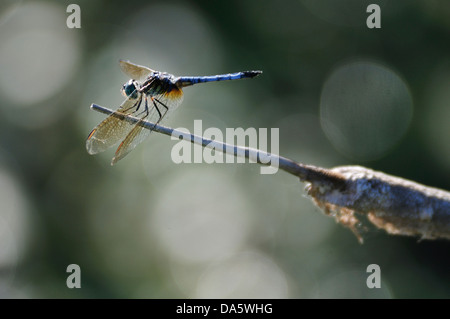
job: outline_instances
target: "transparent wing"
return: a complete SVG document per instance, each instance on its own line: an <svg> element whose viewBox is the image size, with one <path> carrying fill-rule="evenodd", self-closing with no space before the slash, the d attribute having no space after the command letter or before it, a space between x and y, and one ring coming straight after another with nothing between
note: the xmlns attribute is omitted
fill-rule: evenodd
<svg viewBox="0 0 450 319"><path fill-rule="evenodd" d="M141 81L147 77L150 73L154 72L153 70L146 67L135 64L129 61L124 60L120 60L119 62L121 70L132 79L139 81Z"/></svg>
<svg viewBox="0 0 450 319"><path fill-rule="evenodd" d="M175 87L170 92L152 96L148 95L142 99L146 99L148 108L148 115L145 111L141 116L141 121L148 121L158 124L164 119L168 118L169 114L173 112L181 103L183 98L182 90ZM112 166L124 157L146 138L152 131L137 124L128 134L119 146L111 163ZM142 102L145 106L145 101Z"/></svg>
<svg viewBox="0 0 450 319"><path fill-rule="evenodd" d="M123 116L134 113L139 109L143 110L142 101L142 94L139 94L137 99L135 99L128 97L114 113L110 115L93 129L89 135L86 142L86 148L89 154L96 154L104 151L110 147L116 144L126 136L133 129L134 125L121 119Z"/></svg>

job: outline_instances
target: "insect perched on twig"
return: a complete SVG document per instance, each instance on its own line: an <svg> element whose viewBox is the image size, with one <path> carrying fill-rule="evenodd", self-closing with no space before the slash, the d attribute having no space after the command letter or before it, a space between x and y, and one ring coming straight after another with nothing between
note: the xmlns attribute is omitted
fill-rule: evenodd
<svg viewBox="0 0 450 319"><path fill-rule="evenodd" d="M89 154L96 154L104 151L121 141L112 160L111 165L113 165L129 153L153 131L146 129L136 123L132 124L123 120L123 116L132 115L143 121L148 121L158 124L181 104L183 97L182 88L199 83L252 78L262 73L261 71L248 71L210 76L183 76L177 77L169 73L156 71L146 67L134 64L128 61L120 60L120 66L123 72L132 78L122 86L122 92L127 98L114 113L109 116L94 128L89 135L86 142L86 147Z"/></svg>

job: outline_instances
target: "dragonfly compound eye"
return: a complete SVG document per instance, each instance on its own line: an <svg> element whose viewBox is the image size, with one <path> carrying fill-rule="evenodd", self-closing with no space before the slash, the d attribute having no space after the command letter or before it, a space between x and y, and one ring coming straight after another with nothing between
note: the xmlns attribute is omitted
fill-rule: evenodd
<svg viewBox="0 0 450 319"><path fill-rule="evenodd" d="M133 80L131 80L126 83L126 84L123 85L122 90L123 94L128 97L131 95L132 98L137 98L136 86Z"/></svg>

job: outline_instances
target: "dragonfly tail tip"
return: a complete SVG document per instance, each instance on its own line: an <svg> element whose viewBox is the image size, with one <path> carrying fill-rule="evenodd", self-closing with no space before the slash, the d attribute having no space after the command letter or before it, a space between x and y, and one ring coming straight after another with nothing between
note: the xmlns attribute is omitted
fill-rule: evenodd
<svg viewBox="0 0 450 319"><path fill-rule="evenodd" d="M262 71L258 70L254 71L246 71L244 72L245 76L252 78L257 76L263 73Z"/></svg>

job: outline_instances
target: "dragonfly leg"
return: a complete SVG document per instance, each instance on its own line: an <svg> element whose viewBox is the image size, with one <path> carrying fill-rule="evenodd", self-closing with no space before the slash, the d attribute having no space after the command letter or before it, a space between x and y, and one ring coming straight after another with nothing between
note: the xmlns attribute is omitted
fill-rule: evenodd
<svg viewBox="0 0 450 319"><path fill-rule="evenodd" d="M145 107L144 112L147 114L143 117L145 118L149 116L148 100L148 96L145 96Z"/></svg>
<svg viewBox="0 0 450 319"><path fill-rule="evenodd" d="M162 119L162 115L155 101L159 101L155 98L151 97L151 99L155 108L157 111L159 115L159 119L158 122Z"/></svg>
<svg viewBox="0 0 450 319"><path fill-rule="evenodd" d="M124 112L126 113L130 110L134 108L136 108L136 109L133 113L137 111L139 108L141 104L142 100L142 95L140 95L140 96L137 100L133 105L126 109L120 110L120 112Z"/></svg>
<svg viewBox="0 0 450 319"><path fill-rule="evenodd" d="M156 98L153 98L154 101L153 102L155 106L156 110L157 109L160 116L160 119L158 120L158 124L160 120L161 122L162 117L164 117L167 113L169 109L166 105ZM165 110L164 114L161 115L161 113L159 109L157 107L155 101L157 102L165 108Z"/></svg>
<svg viewBox="0 0 450 319"><path fill-rule="evenodd" d="M142 99L142 95L141 98L140 97L139 102L137 106L135 111L132 113L136 113L139 109L141 105Z"/></svg>
<svg viewBox="0 0 450 319"><path fill-rule="evenodd" d="M159 99L153 98L166 109L166 113L165 111L166 114L168 110L168 108L165 104L158 100Z"/></svg>

